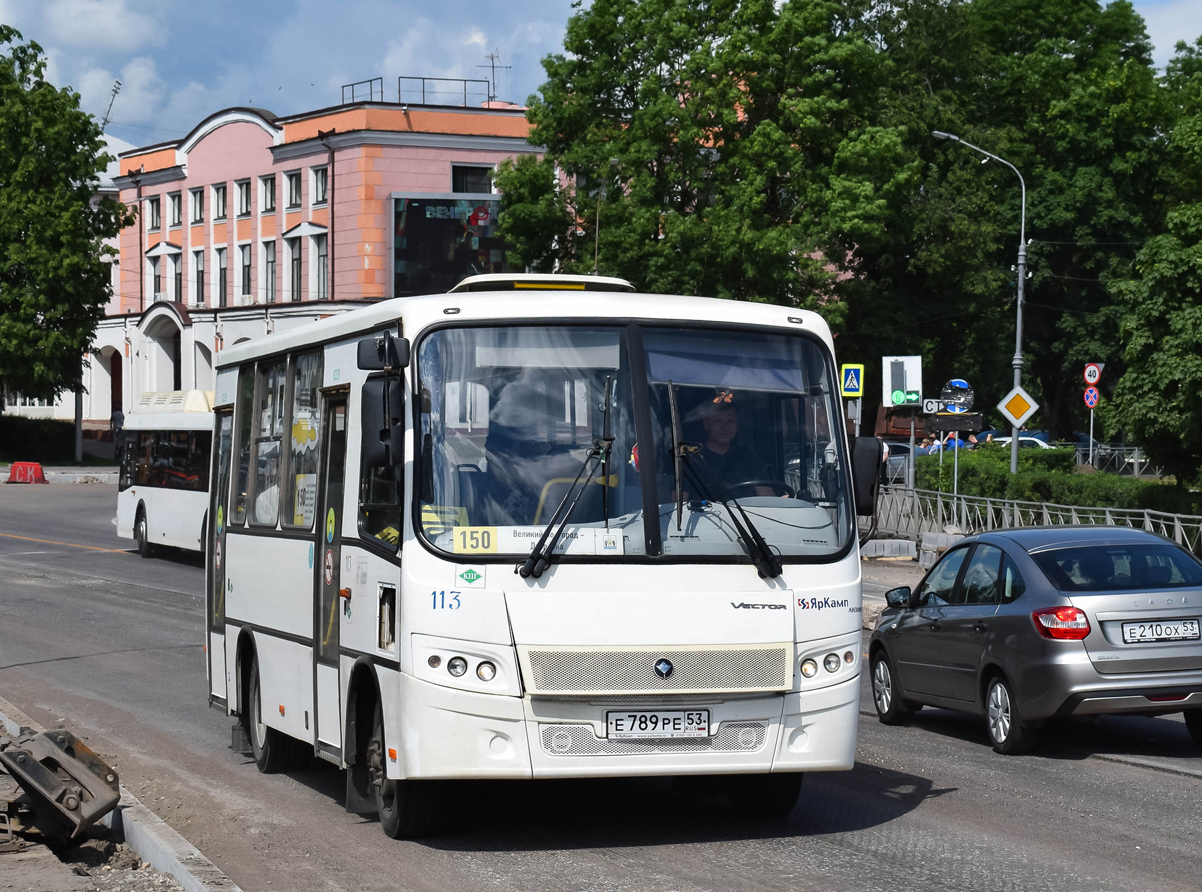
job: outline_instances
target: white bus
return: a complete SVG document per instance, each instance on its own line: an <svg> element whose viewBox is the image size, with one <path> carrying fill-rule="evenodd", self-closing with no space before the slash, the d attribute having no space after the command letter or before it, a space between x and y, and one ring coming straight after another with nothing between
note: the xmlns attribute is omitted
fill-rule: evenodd
<svg viewBox="0 0 1202 892"><path fill-rule="evenodd" d="M723 774L736 807L777 816L794 808L804 771L850 770L854 760L861 665L861 593L856 514L871 513L881 456L876 439L857 440L854 484L829 329L818 315L778 306L633 293L625 283L585 278L512 277L483 291L471 279L449 294L395 299L224 350L218 361L211 539L207 568L209 704L242 718L235 730L263 772L285 768L297 754L316 755L347 769L347 809L377 814L392 838L431 833L445 816L447 779Z"/></svg>
<svg viewBox="0 0 1202 892"><path fill-rule="evenodd" d="M121 537L135 540L141 557L149 557L159 545L197 551L203 549L205 521L209 505L209 480L213 426L212 391L145 392L125 419L119 442L121 464L117 512L117 532Z"/></svg>

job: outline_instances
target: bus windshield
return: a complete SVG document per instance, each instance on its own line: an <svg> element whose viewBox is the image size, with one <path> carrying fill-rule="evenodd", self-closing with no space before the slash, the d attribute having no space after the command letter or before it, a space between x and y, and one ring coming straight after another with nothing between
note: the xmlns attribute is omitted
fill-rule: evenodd
<svg viewBox="0 0 1202 892"><path fill-rule="evenodd" d="M461 555L528 555L562 501L574 506L556 555L605 557L664 555L748 559L752 548L741 528L752 525L778 556L821 559L842 551L853 530L843 438L834 436L840 415L831 379L829 355L819 341L804 336L697 328L547 325L449 328L430 333L419 345L418 375L422 406L418 484L420 533L437 549ZM606 458L573 490L574 481L603 437L613 439ZM651 505L659 514L651 524L644 522Z"/></svg>

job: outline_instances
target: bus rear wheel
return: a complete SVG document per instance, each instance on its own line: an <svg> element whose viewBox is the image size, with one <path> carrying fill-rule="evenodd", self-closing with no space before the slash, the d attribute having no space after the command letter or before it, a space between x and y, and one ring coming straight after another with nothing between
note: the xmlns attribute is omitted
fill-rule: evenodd
<svg viewBox="0 0 1202 892"><path fill-rule="evenodd" d="M732 805L737 812L747 817L755 818L778 819L788 816L795 809L800 793L804 775L799 772L791 773L732 775L726 778L727 792Z"/></svg>
<svg viewBox="0 0 1202 892"><path fill-rule="evenodd" d="M392 839L411 839L431 835L441 828L446 814L440 783L436 781L406 780L389 779L386 775L386 751L381 704L377 702L375 707L372 736L368 748L368 764L376 800L377 810L384 832Z"/></svg>
<svg viewBox="0 0 1202 892"><path fill-rule="evenodd" d="M285 769L289 760L290 739L279 731L266 725L262 719L262 712L260 674L257 656L252 658L248 686L247 705L242 717L250 742L252 755L260 772L265 773L275 773Z"/></svg>

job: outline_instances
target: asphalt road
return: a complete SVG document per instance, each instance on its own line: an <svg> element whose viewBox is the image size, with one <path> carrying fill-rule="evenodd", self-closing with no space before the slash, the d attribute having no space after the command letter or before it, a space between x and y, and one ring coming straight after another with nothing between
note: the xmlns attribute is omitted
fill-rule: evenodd
<svg viewBox="0 0 1202 892"><path fill-rule="evenodd" d="M117 498L113 486L0 486L0 694L47 727L63 722L114 764L128 788L247 890L363 890L778 890L1197 890L1202 876L1202 755L1177 718L1115 720L1048 728L1045 746L1031 756L1002 758L989 749L981 720L927 709L907 728L885 728L868 715L862 719L856 768L849 773L808 775L798 809L784 822L747 822L733 817L714 783L647 780L463 784L457 792L459 827L450 835L421 843L388 841L376 823L343 811L344 774L324 765L286 775L265 776L228 748L231 720L205 705L200 560L178 556L142 561L111 524ZM873 594L913 574L913 568L871 567ZM861 711L872 712L865 685Z"/></svg>

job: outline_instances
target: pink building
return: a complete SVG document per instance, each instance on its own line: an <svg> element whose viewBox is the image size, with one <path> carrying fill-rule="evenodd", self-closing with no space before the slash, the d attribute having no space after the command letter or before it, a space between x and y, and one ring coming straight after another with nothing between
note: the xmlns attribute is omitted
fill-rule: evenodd
<svg viewBox="0 0 1202 892"><path fill-rule="evenodd" d="M501 159L539 150L527 143L529 128L522 107L493 102L480 107L422 105L418 103L356 102L285 117L255 108L229 108L204 119L184 139L124 152L115 183L122 201L140 208L138 222L120 235L119 285L98 332L85 382L85 418L100 423L147 391L212 389L214 356L227 346L387 297L444 291L469 274L504 270L503 248L496 236L498 197L492 190L491 173ZM55 415L71 416L70 395Z"/></svg>

